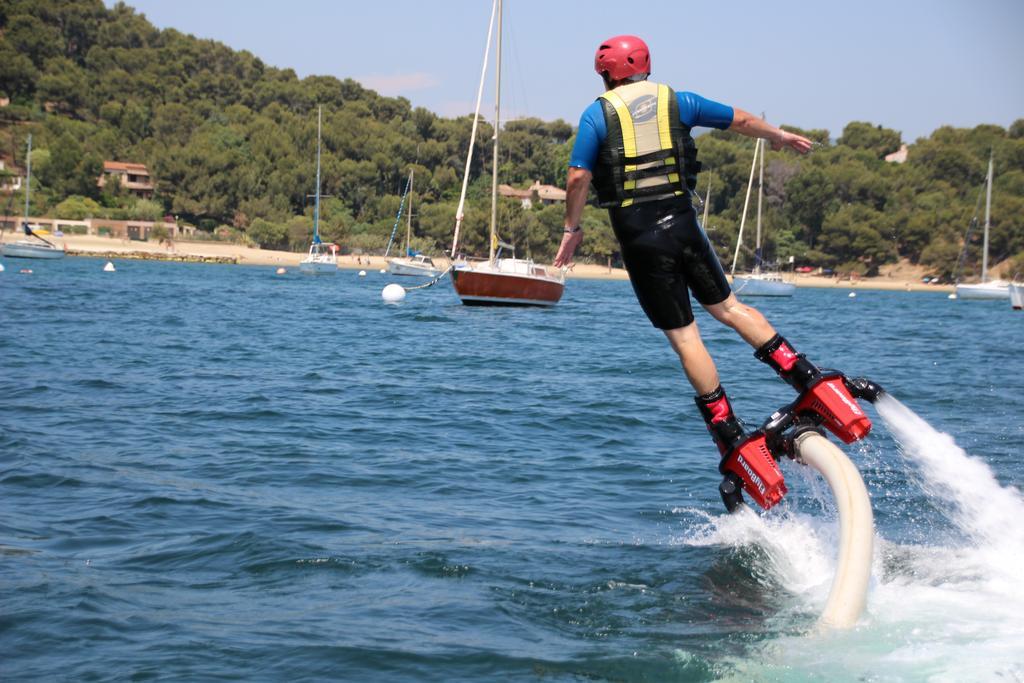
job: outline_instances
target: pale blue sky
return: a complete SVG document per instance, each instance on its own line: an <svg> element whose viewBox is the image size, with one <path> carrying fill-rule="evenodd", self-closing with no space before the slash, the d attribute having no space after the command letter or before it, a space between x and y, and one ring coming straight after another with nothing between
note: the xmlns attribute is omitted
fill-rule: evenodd
<svg viewBox="0 0 1024 683"><path fill-rule="evenodd" d="M967 127L987 122L1005 126L1024 115L1024 0L889 0L749 2L745 0L693 2L658 0L636 2L627 17L618 16L627 1L506 0L505 101L511 115L532 115L546 119L563 118L575 125L583 108L600 92L600 81L592 70L593 53L600 40L619 33L636 33L652 46L653 78L753 112L766 111L769 121L830 130L835 138L850 120L866 120L902 131L908 142L944 124ZM270 65L293 68L300 76L319 74L354 78L384 94L401 96L446 116L472 112L491 3L487 0L390 0L386 2L339 0L134 0L127 2L160 28L170 27L254 53Z"/></svg>

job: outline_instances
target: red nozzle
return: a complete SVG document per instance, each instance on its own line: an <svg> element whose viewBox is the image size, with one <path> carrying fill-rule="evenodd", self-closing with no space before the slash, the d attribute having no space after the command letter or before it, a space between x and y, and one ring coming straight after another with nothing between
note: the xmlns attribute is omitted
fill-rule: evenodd
<svg viewBox="0 0 1024 683"><path fill-rule="evenodd" d="M841 374L824 375L816 384L807 389L797 402L796 413L812 413L820 418L823 425L846 444L865 438L871 430L871 422L848 390Z"/></svg>
<svg viewBox="0 0 1024 683"><path fill-rule="evenodd" d="M744 490L763 508L769 509L779 502L787 492L782 473L767 446L763 432L755 431L720 462L720 473L732 472L740 478Z"/></svg>

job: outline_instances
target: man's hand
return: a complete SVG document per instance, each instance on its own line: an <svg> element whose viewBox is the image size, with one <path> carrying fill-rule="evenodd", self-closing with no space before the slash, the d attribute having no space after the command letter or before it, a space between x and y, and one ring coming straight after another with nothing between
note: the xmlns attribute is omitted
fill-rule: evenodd
<svg viewBox="0 0 1024 683"><path fill-rule="evenodd" d="M772 149L777 151L785 147L787 147L801 154L807 154L812 148L814 143L806 137L778 129L778 135L772 138L771 143Z"/></svg>
<svg viewBox="0 0 1024 683"><path fill-rule="evenodd" d="M766 139L770 141L773 150L778 150L787 147L801 154L806 154L811 150L814 144L809 138L782 130L751 114L739 108L734 108L734 117L730 129L749 137Z"/></svg>
<svg viewBox="0 0 1024 683"><path fill-rule="evenodd" d="M583 239L583 231L580 229L575 232L565 232L553 264L556 267L560 267L569 266L572 262L573 255Z"/></svg>

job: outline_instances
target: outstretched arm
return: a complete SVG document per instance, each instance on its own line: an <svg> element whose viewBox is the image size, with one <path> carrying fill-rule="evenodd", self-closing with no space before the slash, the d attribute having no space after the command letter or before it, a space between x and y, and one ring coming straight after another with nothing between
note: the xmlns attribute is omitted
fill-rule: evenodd
<svg viewBox="0 0 1024 683"><path fill-rule="evenodd" d="M563 237L553 265L559 267L569 265L576 250L582 241L583 233L580 227L580 221L587 198L592 177L592 173L585 169L571 166L568 170L566 206Z"/></svg>
<svg viewBox="0 0 1024 683"><path fill-rule="evenodd" d="M749 137L762 138L770 140L773 151L788 147L801 154L806 154L813 147L813 142L808 138L782 130L751 114L739 108L734 108L733 122L728 128Z"/></svg>

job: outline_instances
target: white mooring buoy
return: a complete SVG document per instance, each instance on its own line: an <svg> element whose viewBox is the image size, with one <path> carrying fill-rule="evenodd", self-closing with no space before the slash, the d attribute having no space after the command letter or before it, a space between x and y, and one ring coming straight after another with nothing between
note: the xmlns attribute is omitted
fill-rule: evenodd
<svg viewBox="0 0 1024 683"><path fill-rule="evenodd" d="M0 272L3 272L5 269L2 263L0 263Z"/></svg>
<svg viewBox="0 0 1024 683"><path fill-rule="evenodd" d="M950 293L947 298L950 300L956 300L957 298L957 294L955 293Z"/></svg>
<svg viewBox="0 0 1024 683"><path fill-rule="evenodd" d="M386 269L380 269L379 273L380 272L382 274L386 274Z"/></svg>
<svg viewBox="0 0 1024 683"><path fill-rule="evenodd" d="M114 264L110 261L108 261L103 268L104 273L105 272L116 272L116 270Z"/></svg>
<svg viewBox="0 0 1024 683"><path fill-rule="evenodd" d="M382 297L385 302L394 303L404 300L407 291L400 285L392 283L385 286L382 291Z"/></svg>
<svg viewBox="0 0 1024 683"><path fill-rule="evenodd" d="M275 271L277 275L283 275L287 273L287 269L283 267L278 267Z"/></svg>
<svg viewBox="0 0 1024 683"><path fill-rule="evenodd" d="M365 270L360 270L358 274L359 277L365 277L367 273L366 272Z"/></svg>
<svg viewBox="0 0 1024 683"><path fill-rule="evenodd" d="M857 294L854 292L850 292L848 295L849 298L856 298Z"/></svg>

